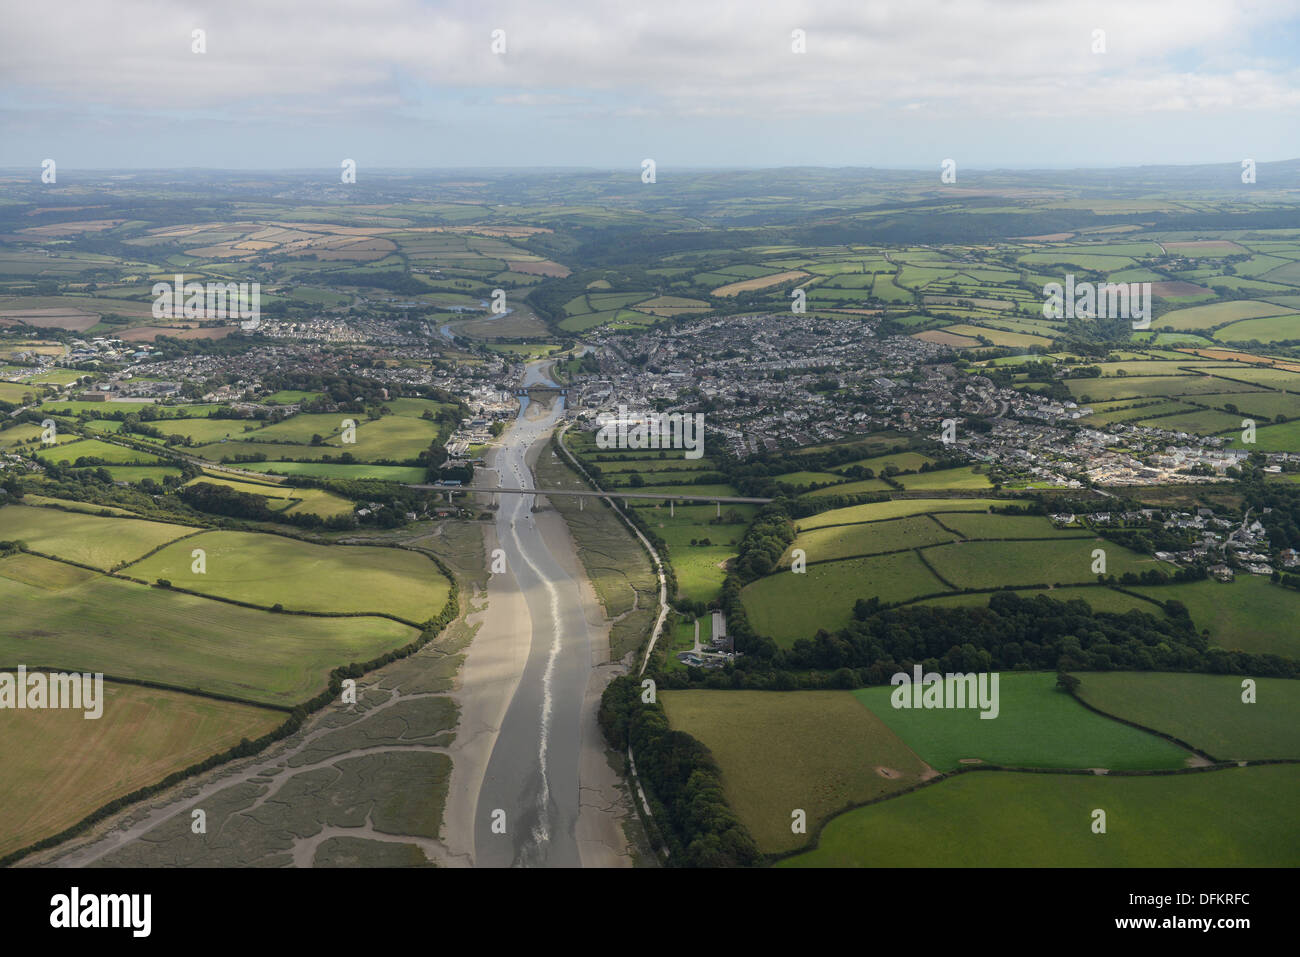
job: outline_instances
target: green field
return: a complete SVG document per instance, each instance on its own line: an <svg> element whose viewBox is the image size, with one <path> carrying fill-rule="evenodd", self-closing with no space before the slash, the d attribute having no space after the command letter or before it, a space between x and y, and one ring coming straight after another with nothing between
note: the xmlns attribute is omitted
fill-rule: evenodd
<svg viewBox="0 0 1300 957"><path fill-rule="evenodd" d="M899 476L896 480L907 490L974 489L988 489L992 484L986 475L975 471L973 467L961 467L945 470Z"/></svg>
<svg viewBox="0 0 1300 957"><path fill-rule="evenodd" d="M658 453L620 452L617 457L609 454L596 454L584 448L579 454L585 466L589 464L599 468L603 477L610 477L624 473L638 472L646 476L655 477L662 473L689 472L695 473L715 469L717 465L711 460L704 457L694 460L683 459L679 456L661 458ZM655 481L662 481L656 477Z"/></svg>
<svg viewBox="0 0 1300 957"><path fill-rule="evenodd" d="M1176 413L1192 413L1197 411L1196 407L1176 400L1130 400L1121 400L1115 407L1083 417L1080 422L1093 427L1143 419L1159 421L1158 417ZM1111 403L1093 403L1092 407L1103 405L1111 406Z"/></svg>
<svg viewBox="0 0 1300 957"><path fill-rule="evenodd" d="M1279 415L1290 417L1300 416L1300 395L1290 392L1270 392L1266 393L1211 395L1202 397L1198 400L1221 408L1229 402L1239 409L1234 426L1241 429L1240 420L1245 417L1255 418L1257 422Z"/></svg>
<svg viewBox="0 0 1300 957"><path fill-rule="evenodd" d="M808 836L791 832L792 811L805 810L809 834L826 818L845 808L916 784L928 768L875 716L845 691L778 692L686 690L661 692L660 700L673 728L693 735L711 750L720 767L727 801L765 853L778 853L805 846Z"/></svg>
<svg viewBox="0 0 1300 957"><path fill-rule="evenodd" d="M891 466L901 471L918 471L923 464L933 464L934 460L929 456L916 452L902 452L866 458L836 467L843 470L858 466L871 469L878 475Z"/></svg>
<svg viewBox="0 0 1300 957"><path fill-rule="evenodd" d="M918 595L942 592L950 590L929 572L913 551L873 557L853 559L809 566L804 574L782 571L757 580L742 589L742 599L752 625L758 633L772 637L780 646L789 647L797 638L811 638L819 628L834 632L848 625L857 598L879 597L883 603L902 601Z"/></svg>
<svg viewBox="0 0 1300 957"><path fill-rule="evenodd" d="M1097 576L1092 570L1093 550L1100 548L1106 552L1106 574L1119 576L1128 571L1140 572L1152 568L1172 572L1171 566L1101 539L1068 538L1059 540L1004 542L965 542L928 548L924 553L926 559L938 574L960 588L987 588L1095 581Z"/></svg>
<svg viewBox="0 0 1300 957"><path fill-rule="evenodd" d="M668 545L668 556L676 575L679 593L695 601L711 602L720 596L726 573L723 565L736 554L736 546L731 543L741 539L755 511L755 505L728 505L723 514L724 523L714 524L709 521L716 516L716 508L708 505L677 506L673 517L665 507L640 509L639 514L646 522ZM726 523L727 518L740 520ZM700 544L707 538L709 545Z"/></svg>
<svg viewBox="0 0 1300 957"><path fill-rule="evenodd" d="M99 568L110 570L123 563L136 560L154 548L198 531L191 527L131 519L111 518L22 505L0 506L0 540L21 541L35 551Z"/></svg>
<svg viewBox="0 0 1300 957"><path fill-rule="evenodd" d="M1047 252L1031 253L1020 256L1019 260L1024 264L1037 267L1052 266L1073 266L1105 272L1118 271L1134 265L1133 260L1125 256L1113 255L1103 255L1087 252L1078 252L1064 248Z"/></svg>
<svg viewBox="0 0 1300 957"><path fill-rule="evenodd" d="M298 488L267 483L226 479L206 474L186 484L191 485L203 483L217 485L247 494L259 495L268 499L268 507L275 511L282 511L286 513L309 513L318 515L323 518L353 514L355 507L351 501L328 491L312 488Z"/></svg>
<svg viewBox="0 0 1300 957"><path fill-rule="evenodd" d="M258 429L260 425L256 420L233 419L195 418L193 419L172 419L152 424L165 436L180 435L198 444L215 442L225 438L239 436Z"/></svg>
<svg viewBox="0 0 1300 957"><path fill-rule="evenodd" d="M755 511L752 505L728 505L723 512L723 522L716 522L717 511L714 505L678 505L671 511L666 503L631 500L627 503L667 545L668 557L674 571L680 596L695 601L710 602L719 597L726 573L724 564L736 554L734 542L738 542ZM594 443L594 432L568 432L565 439L566 446L586 465L604 487L670 494L736 494L725 486L698 486L693 483L698 475L715 467L711 459L683 459L681 452L657 450L600 450ZM630 477L638 474L646 484L634 488ZM830 476L829 481L838 481L838 476Z"/></svg>
<svg viewBox="0 0 1300 957"><path fill-rule="evenodd" d="M983 338L998 346L1025 347L1037 345L1047 347L1051 345L1052 340L1043 336L1008 331L985 325L978 326L963 324L944 326L943 331L949 334Z"/></svg>
<svg viewBox="0 0 1300 957"><path fill-rule="evenodd" d="M384 618L281 615L120 580L31 556L0 558L0 603L5 609L5 628L0 634L0 662L87 670L233 696L250 701L283 705L297 705L325 688L330 669L356 661L366 661L416 639L415 629Z"/></svg>
<svg viewBox="0 0 1300 957"><path fill-rule="evenodd" d="M887 501L836 509L799 519L796 527L804 531L820 527L876 521L926 513L961 512L987 512L992 505L1024 504L1014 500L987 499L919 498Z"/></svg>
<svg viewBox="0 0 1300 957"><path fill-rule="evenodd" d="M165 578L178 587L268 607L278 603L290 610L348 614L388 613L413 622L425 622L443 610L450 584L430 559L408 550L365 546L324 546L276 535L242 532L209 531L162 550L127 568L128 575L148 581ZM193 574L191 552L197 547L206 551L206 574Z"/></svg>
<svg viewBox="0 0 1300 957"><path fill-rule="evenodd" d="M112 466L97 466L95 470L102 468L108 472L115 482L138 483L147 478L161 484L166 477L178 477L182 474L180 469L172 466L126 465L116 465Z"/></svg>
<svg viewBox="0 0 1300 957"><path fill-rule="evenodd" d="M0 401L15 404L22 404L27 400L37 398L43 391L40 386L22 383L0 382Z"/></svg>
<svg viewBox="0 0 1300 957"><path fill-rule="evenodd" d="M1229 374L1231 378L1253 384L1260 388L1277 389L1284 389L1292 391L1300 391L1300 374L1286 369L1261 366L1238 365L1227 369L1221 369L1219 374Z"/></svg>
<svg viewBox="0 0 1300 957"><path fill-rule="evenodd" d="M1224 392L1245 392L1258 391L1257 387L1205 375L1184 375L1180 376L1136 376L1099 379L1071 379L1066 383L1074 397L1082 401L1104 401L1135 398L1185 395L1194 396Z"/></svg>
<svg viewBox="0 0 1300 957"><path fill-rule="evenodd" d="M1211 410L1198 410L1194 412L1138 420L1138 425L1176 432L1185 432L1198 435L1212 435L1228 430L1241 428L1242 416Z"/></svg>
<svg viewBox="0 0 1300 957"><path fill-rule="evenodd" d="M1256 703L1243 703L1242 676L1144 672L1085 672L1078 675L1082 682L1077 692L1084 701L1102 711L1173 736L1221 760L1300 759L1300 681L1271 678L1256 678Z"/></svg>
<svg viewBox="0 0 1300 957"><path fill-rule="evenodd" d="M392 415L361 424L357 427L355 444L338 446L343 450L350 452L359 460L372 462L387 460L401 462L413 460L441 437L442 429L436 422L400 415Z"/></svg>
<svg viewBox="0 0 1300 957"><path fill-rule="evenodd" d="M81 502L29 493L24 494L23 504L30 506L42 506L53 505L70 511L99 515L106 513L112 515L130 517L136 517L134 512L116 507L106 507L93 503Z"/></svg>
<svg viewBox="0 0 1300 957"><path fill-rule="evenodd" d="M1295 420L1281 424L1258 427L1256 434L1256 443L1249 451L1273 451L1300 452L1300 420Z"/></svg>
<svg viewBox="0 0 1300 957"><path fill-rule="evenodd" d="M215 463L226 461L245 467L259 463L238 461L239 457L262 456L267 460L298 459L314 462L326 458L337 459L346 451L359 460L361 456L357 454L355 444L344 447L326 445L315 446L280 443L246 441L242 439L218 440L218 441L186 450L187 453Z"/></svg>
<svg viewBox="0 0 1300 957"><path fill-rule="evenodd" d="M209 416L218 409L218 405L212 403L169 406L152 403L117 401L87 401L52 399L41 403L41 411L75 415L82 412L105 415L117 412L132 413L139 413L146 407L153 409L163 417L181 417L182 412L191 417Z"/></svg>
<svg viewBox="0 0 1300 957"><path fill-rule="evenodd" d="M0 857L70 827L100 806L239 743L241 738L256 739L283 722L284 713L247 705L105 681L102 717L87 721L80 710L6 711L0 743L0 764L6 771L0 782Z"/></svg>
<svg viewBox="0 0 1300 957"><path fill-rule="evenodd" d="M1215 303L1171 311L1152 321L1152 329L1164 329L1170 326L1174 331L1205 330L1238 320L1285 314L1289 311L1283 307L1264 302L1248 300L1240 300Z"/></svg>
<svg viewBox="0 0 1300 957"><path fill-rule="evenodd" d="M1081 600L1087 602L1094 611L1121 613L1136 610L1161 618L1165 615L1162 609L1153 603L1123 593L1107 587L1093 587L1080 585L1048 589L1012 590L1021 597L1033 597L1042 593L1053 599L1062 601ZM947 607L974 607L987 608L991 595L987 593L959 594L924 599L916 604Z"/></svg>
<svg viewBox="0 0 1300 957"><path fill-rule="evenodd" d="M1241 574L1231 583L1207 581L1156 586L1139 586L1131 589L1161 602L1177 600L1186 606L1197 629L1209 631L1211 644L1258 654L1277 654L1285 657L1300 658L1300 633L1293 625L1300 611L1300 592L1273 585L1264 577Z"/></svg>
<svg viewBox="0 0 1300 957"><path fill-rule="evenodd" d="M354 480L375 479L412 484L424 483L428 472L423 467L388 466L315 462L269 462L244 463L239 466L250 471Z"/></svg>
<svg viewBox="0 0 1300 957"><path fill-rule="evenodd" d="M314 414L300 413L282 421L259 429L248 436L249 440L290 443L309 443L314 435L319 435L326 440L336 436L343 428L343 422L349 420L358 424L358 436L365 416L342 413L326 413ZM334 440L333 445L340 444Z"/></svg>
<svg viewBox="0 0 1300 957"><path fill-rule="evenodd" d="M811 637L819 627L833 632L847 625L856 599L878 597L883 603L906 602L918 597L962 589L1026 588L1035 585L1080 584L1096 581L1093 550L1106 551L1106 574L1118 576L1155 567L1169 572L1170 566L1077 530L1057 530L1042 516L1007 516L983 513L943 513L838 525L822 525L800 532L780 560L779 570L744 587L741 596L754 627L787 648L796 638ZM893 506L911 506L918 511L937 500L903 500L837 510L812 517L877 515L900 510ZM987 596L955 596L946 604L985 605ZM1102 605L1131 607L1139 600L1098 595ZM794 549L803 549L808 568L802 573L791 570ZM962 532L988 541L959 541ZM1146 610L1162 615L1161 609L1151 605Z"/></svg>
<svg viewBox="0 0 1300 957"><path fill-rule="evenodd" d="M70 464L83 457L99 459L112 464L153 464L161 461L158 456L148 453L94 439L84 439L38 451L38 457L47 462Z"/></svg>
<svg viewBox="0 0 1300 957"><path fill-rule="evenodd" d="M88 376L86 372L73 369L59 369L55 368L32 376L27 381L34 383L62 385L68 385Z"/></svg>
<svg viewBox="0 0 1300 957"><path fill-rule="evenodd" d="M34 443L39 444L43 442L44 429L40 425L33 423L21 423L0 431L0 449L10 449L16 446ZM54 438L59 442L73 442L81 440L79 436L59 432ZM27 452L32 450L28 449L22 451Z"/></svg>
<svg viewBox="0 0 1300 957"><path fill-rule="evenodd" d="M964 538L973 539L1013 539L1093 537L1085 528L1057 528L1046 516L1028 515L1009 515L985 513L955 514L957 513L939 515L939 521L945 526L952 529Z"/></svg>
<svg viewBox="0 0 1300 957"><path fill-rule="evenodd" d="M888 492L892 490L891 486L879 478L850 481L805 493L807 498L823 498L842 495L854 495L871 492Z"/></svg>
<svg viewBox="0 0 1300 957"><path fill-rule="evenodd" d="M1216 332L1213 336L1220 341L1229 342L1248 342L1256 340L1263 343L1273 343L1300 339L1300 315L1283 316L1252 319L1236 322Z"/></svg>
<svg viewBox="0 0 1300 957"><path fill-rule="evenodd" d="M298 404L322 398L323 393L298 390L281 390L266 397L263 401L269 404L277 404L281 405Z"/></svg>
<svg viewBox="0 0 1300 957"><path fill-rule="evenodd" d="M663 469L642 473L638 470L633 469L625 471L610 471L602 475L600 481L603 486L610 489L628 489L636 492L641 487L634 487L633 475L640 475L644 482L654 482L654 488L674 487L670 490L690 495L693 487L693 481L700 473L699 469L685 470L673 470Z"/></svg>
<svg viewBox="0 0 1300 957"><path fill-rule="evenodd" d="M301 488L293 490L292 502L286 510L286 514L310 513L325 519L341 516L353 515L356 507L352 501L325 490Z"/></svg>
<svg viewBox="0 0 1300 957"><path fill-rule="evenodd" d="M892 687L868 687L853 693L927 763L940 770L955 770L964 763L980 762L1011 767L1138 769L1146 770L1184 767L1193 754L1161 738L1090 712L1066 693L1056 689L1056 674L1001 672L999 679L998 709L996 718L982 718L980 709L895 709L891 704Z"/></svg>
<svg viewBox="0 0 1300 957"><path fill-rule="evenodd" d="M800 533L782 558L781 565L789 568L793 549L803 549L807 562L820 562L954 541L956 536L946 531L928 516L914 516L899 519L844 526L833 526Z"/></svg>
<svg viewBox="0 0 1300 957"><path fill-rule="evenodd" d="M807 487L813 484L823 485L841 483L845 481L843 476L828 472L794 471L772 477L774 481L796 487Z"/></svg>
<svg viewBox="0 0 1300 957"><path fill-rule="evenodd" d="M108 419L90 419L85 421L83 427L87 432L94 433L100 433L115 434L121 432L124 423L120 420Z"/></svg>
<svg viewBox="0 0 1300 957"><path fill-rule="evenodd" d="M861 808L834 819L822 832L816 849L781 862L781 866L828 867L1110 867L1294 867L1300 864L1300 820L1293 797L1300 787L1300 765L1274 765L1165 776L1109 776L976 772L951 778L904 797ZM1093 809L1106 811L1106 834L1091 831Z"/></svg>

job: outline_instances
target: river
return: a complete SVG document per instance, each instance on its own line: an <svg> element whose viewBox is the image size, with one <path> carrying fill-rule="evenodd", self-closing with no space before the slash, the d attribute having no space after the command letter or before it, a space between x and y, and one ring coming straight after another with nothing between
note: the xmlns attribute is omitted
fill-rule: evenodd
<svg viewBox="0 0 1300 957"><path fill-rule="evenodd" d="M493 748L480 792L475 820L475 859L477 866L534 866L573 867L581 865L577 835L582 705L592 670L592 645L578 581L557 561L531 510L535 496L503 495L496 517L497 538L504 551L509 572L525 600L530 620L519 625L531 629L531 643L525 667ZM547 455L546 443L563 410L563 398L557 395L550 409L528 415L528 399L490 461L504 487L535 488L528 460L530 449ZM543 370L549 363L537 362L528 365L524 385L553 384Z"/></svg>

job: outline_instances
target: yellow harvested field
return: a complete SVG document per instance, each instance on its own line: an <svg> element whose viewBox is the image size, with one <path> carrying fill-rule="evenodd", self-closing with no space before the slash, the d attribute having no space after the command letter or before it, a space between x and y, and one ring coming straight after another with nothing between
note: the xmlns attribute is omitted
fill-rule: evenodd
<svg viewBox="0 0 1300 957"><path fill-rule="evenodd" d="M952 346L956 348L966 348L980 345L977 339L966 336L958 335L938 330L931 330L915 334L911 337L936 344Z"/></svg>
<svg viewBox="0 0 1300 957"><path fill-rule="evenodd" d="M282 723L285 715L278 711L175 692L104 681L101 717L87 720L82 709L6 710L0 713L0 764L6 771L0 778L0 857L65 830L105 804L236 745L243 737L253 741Z"/></svg>
<svg viewBox="0 0 1300 957"><path fill-rule="evenodd" d="M762 289L795 279L808 277L809 273L799 270L792 270L766 276L758 277L724 285L712 290L712 295L725 296L733 296L744 292Z"/></svg>

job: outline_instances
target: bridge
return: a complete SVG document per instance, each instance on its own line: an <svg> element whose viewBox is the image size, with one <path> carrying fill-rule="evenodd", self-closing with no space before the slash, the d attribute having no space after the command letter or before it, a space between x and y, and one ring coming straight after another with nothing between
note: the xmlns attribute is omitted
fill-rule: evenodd
<svg viewBox="0 0 1300 957"><path fill-rule="evenodd" d="M448 493L448 501L452 492L465 492L489 494L512 494L533 495L549 497L566 496L578 498L581 509L586 498L611 498L667 501L670 506L670 514L675 514L675 501L717 503L719 517L721 503L738 504L766 504L772 502L772 498L731 496L651 493L623 491L603 491L549 488L517 488L466 486L454 486L439 484L408 484L408 488Z"/></svg>
<svg viewBox="0 0 1300 957"><path fill-rule="evenodd" d="M530 393L544 393L557 394L561 396L567 396L568 392L567 387L538 385L515 388L514 395L517 397L529 397Z"/></svg>

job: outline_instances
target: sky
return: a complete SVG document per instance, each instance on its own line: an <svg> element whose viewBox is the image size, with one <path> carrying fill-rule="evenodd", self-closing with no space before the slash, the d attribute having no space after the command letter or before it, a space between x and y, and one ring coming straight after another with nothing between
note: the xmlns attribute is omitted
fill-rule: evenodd
<svg viewBox="0 0 1300 957"><path fill-rule="evenodd" d="M653 0L217 0L62 0L57 4L11 3L0 14L0 168L37 168L49 157L63 169L155 168L336 169L346 157L363 169L560 166L639 169L645 157L664 167L775 167L791 165L926 168L952 157L961 168L1060 168L1280 160L1300 157L1300 0L902 0ZM203 30L204 52L194 52L196 30Z"/></svg>

